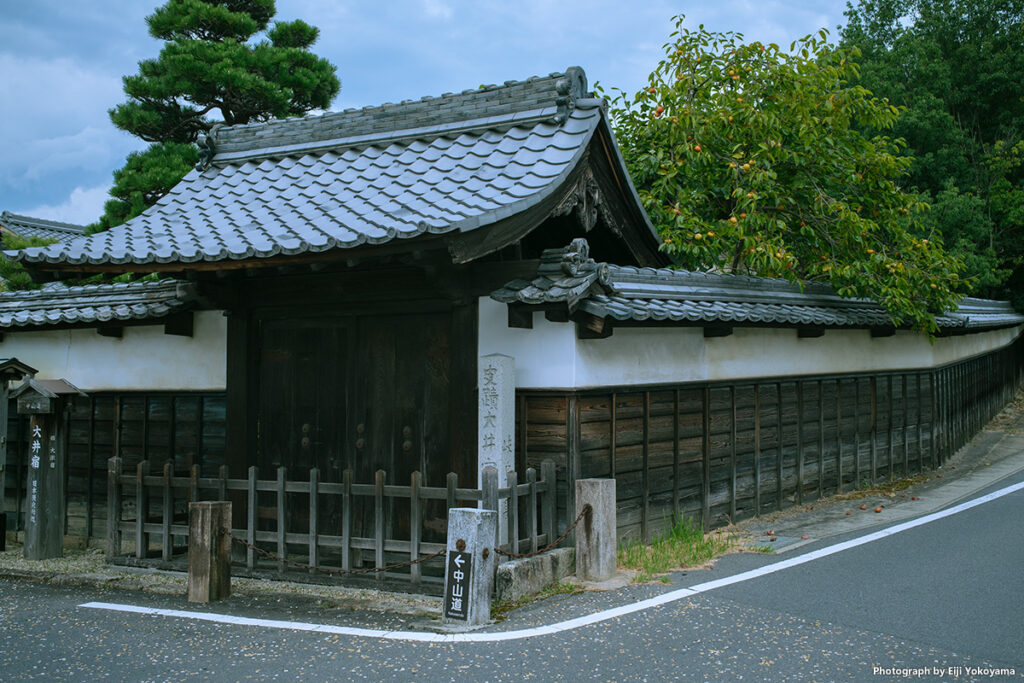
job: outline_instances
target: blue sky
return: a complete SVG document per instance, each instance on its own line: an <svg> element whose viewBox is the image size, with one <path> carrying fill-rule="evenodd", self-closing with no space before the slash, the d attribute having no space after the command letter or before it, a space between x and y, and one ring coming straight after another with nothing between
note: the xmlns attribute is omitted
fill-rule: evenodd
<svg viewBox="0 0 1024 683"><path fill-rule="evenodd" d="M484 0L387 0L372 2L349 0L277 0L278 20L301 19L319 27L322 34L313 51L335 64L343 86L331 109L365 106L416 98L583 66L591 84L636 91L661 57L674 14L684 13L691 28L703 23L710 30L743 32L747 39L784 45L823 27L833 32L843 21L844 0L797 1L753 0L615 2L610 0L520 0L516 2ZM107 110L124 100L120 77L137 72L137 61L157 56L162 43L149 37L143 20L161 0L30 0L0 0L0 210L83 224L98 218L114 172L129 153L145 144L110 125Z"/></svg>

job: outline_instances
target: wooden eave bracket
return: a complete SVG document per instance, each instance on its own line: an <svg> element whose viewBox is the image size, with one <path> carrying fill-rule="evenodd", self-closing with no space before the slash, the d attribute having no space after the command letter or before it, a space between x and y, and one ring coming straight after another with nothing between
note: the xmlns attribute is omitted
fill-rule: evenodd
<svg viewBox="0 0 1024 683"><path fill-rule="evenodd" d="M610 337L613 332L613 326L612 321L606 318L597 316L587 313L578 312L573 315L576 326L576 331L577 339L602 339Z"/></svg>
<svg viewBox="0 0 1024 683"><path fill-rule="evenodd" d="M169 335L188 337L192 337L194 332L194 314L191 310L170 315L164 322L164 334Z"/></svg>
<svg viewBox="0 0 1024 683"><path fill-rule="evenodd" d="M870 331L871 338L877 338L890 337L895 335L896 331L896 327L873 327Z"/></svg>
<svg viewBox="0 0 1024 683"><path fill-rule="evenodd" d="M797 327L797 334L798 338L819 338L825 335L825 328L823 327L811 326Z"/></svg>
<svg viewBox="0 0 1024 683"><path fill-rule="evenodd" d="M544 311L545 317L548 321L562 323L569 322L570 316L569 311L565 308L557 308L553 309L549 308Z"/></svg>
<svg viewBox="0 0 1024 683"><path fill-rule="evenodd" d="M101 325L96 327L96 331L100 336L114 338L123 338L123 325L111 324Z"/></svg>
<svg viewBox="0 0 1024 683"><path fill-rule="evenodd" d="M708 325L703 327L703 334L704 338L716 338L729 336L733 334L733 326L715 325Z"/></svg>
<svg viewBox="0 0 1024 683"><path fill-rule="evenodd" d="M509 328L528 329L533 329L533 316L534 308L524 304L511 303L507 305L507 324Z"/></svg>

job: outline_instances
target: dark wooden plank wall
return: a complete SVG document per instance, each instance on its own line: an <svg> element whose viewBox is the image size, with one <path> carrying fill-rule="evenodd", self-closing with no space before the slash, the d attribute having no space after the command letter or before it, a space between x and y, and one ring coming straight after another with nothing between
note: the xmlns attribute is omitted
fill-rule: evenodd
<svg viewBox="0 0 1024 683"><path fill-rule="evenodd" d="M566 523L574 506L572 481L577 477L614 477L617 481L619 536L653 538L677 515L699 520L708 529L878 482L908 476L942 464L1010 400L1022 380L1021 360L1024 346L1020 340L1005 349L931 370L786 378L734 383L696 383L668 386L606 388L573 392L521 390L517 402L517 467L539 467L540 461L551 458L557 463L560 482L558 518Z"/></svg>
<svg viewBox="0 0 1024 683"><path fill-rule="evenodd" d="M122 457L126 467L133 469L145 458L160 466L173 458L175 473L184 474L194 464L200 465L203 476L216 476L224 461L226 428L225 400L223 392L155 393L96 393L86 397L74 397L65 424L67 463L65 534L77 538L105 538L107 480L107 460L116 455ZM23 529L27 467L27 416L19 416L12 402L9 417L8 474L5 491L11 528Z"/></svg>

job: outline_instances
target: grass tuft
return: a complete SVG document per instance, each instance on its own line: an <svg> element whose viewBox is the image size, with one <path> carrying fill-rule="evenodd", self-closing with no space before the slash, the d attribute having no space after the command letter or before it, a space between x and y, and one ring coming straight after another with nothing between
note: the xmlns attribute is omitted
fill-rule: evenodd
<svg viewBox="0 0 1024 683"><path fill-rule="evenodd" d="M713 559L734 549L739 542L733 534L724 535L720 533L705 534L693 520L676 518L663 533L655 537L649 546L645 546L638 538L621 544L618 553L618 563L621 567L637 571L633 582L645 582L674 570L702 566Z"/></svg>

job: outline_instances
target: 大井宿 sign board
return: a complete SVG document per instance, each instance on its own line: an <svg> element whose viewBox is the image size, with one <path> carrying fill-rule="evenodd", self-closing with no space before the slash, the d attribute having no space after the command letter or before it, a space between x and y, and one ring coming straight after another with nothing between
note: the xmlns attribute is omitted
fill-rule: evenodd
<svg viewBox="0 0 1024 683"><path fill-rule="evenodd" d="M444 616L451 619L468 620L469 610L469 590L471 570L471 555L467 552L448 551L446 590L444 604Z"/></svg>

